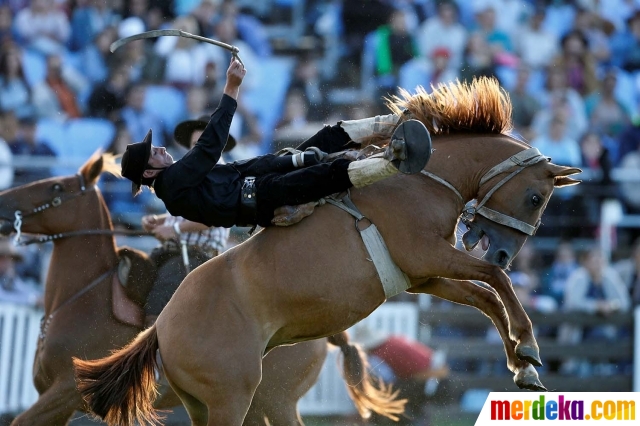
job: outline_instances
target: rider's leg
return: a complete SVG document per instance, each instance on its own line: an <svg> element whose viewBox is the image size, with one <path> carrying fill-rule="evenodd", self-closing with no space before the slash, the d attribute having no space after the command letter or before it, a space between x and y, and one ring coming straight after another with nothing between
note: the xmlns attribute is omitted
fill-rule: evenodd
<svg viewBox="0 0 640 426"><path fill-rule="evenodd" d="M387 115L371 117L358 120L344 120L333 126L325 125L322 129L295 148L301 151L305 151L308 147L316 147L327 153L333 153L344 150L347 143L353 140L357 142L366 137L376 135L387 136L391 136L399 119L398 115L391 114Z"/></svg>

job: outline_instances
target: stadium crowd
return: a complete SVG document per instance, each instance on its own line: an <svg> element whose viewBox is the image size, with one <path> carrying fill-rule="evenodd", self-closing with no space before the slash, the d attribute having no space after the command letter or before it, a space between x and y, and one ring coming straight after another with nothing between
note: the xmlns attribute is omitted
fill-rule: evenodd
<svg viewBox="0 0 640 426"><path fill-rule="evenodd" d="M176 158L186 151L172 140L175 123L211 112L219 100L230 53L218 47L175 36L132 42L111 53L108 47L117 39L153 29L175 28L236 45L247 70L231 131L239 143L226 155L228 160L243 159L294 144L327 123L385 113L383 97L402 87L411 91L457 80L468 81L475 76L495 76L502 84L513 102L514 132L560 164L583 168L582 185L557 191L545 214L545 225L523 250L510 273L524 306L536 310L572 310L603 314L628 310L640 303L640 232L633 228L619 231L617 256L610 262L598 249L575 242L598 240L601 205L604 200L617 199L627 214L640 213L640 0L192 0L7 0L0 3L0 190L66 171L98 148L120 155L128 143L141 141L149 129L153 129L154 144L167 146ZM0 300L38 305L40 301L27 282L40 282L36 251L17 252L5 246L0 253ZM105 176L100 183L115 221L122 226L139 227L142 215L163 212L149 192L132 199L128 181ZM615 339L623 330L595 329L559 333L565 338ZM540 249L535 242L540 238L555 238L555 251ZM54 160L35 167L29 158Z"/></svg>

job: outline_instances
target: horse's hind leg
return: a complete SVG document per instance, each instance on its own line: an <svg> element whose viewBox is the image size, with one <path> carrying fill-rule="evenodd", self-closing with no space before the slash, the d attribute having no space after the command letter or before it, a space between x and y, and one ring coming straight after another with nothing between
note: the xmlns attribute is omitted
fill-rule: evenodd
<svg viewBox="0 0 640 426"><path fill-rule="evenodd" d="M491 319L502 339L507 359L508 368L515 373L514 381L518 387L533 390L546 390L540 381L534 367L526 361L520 360L515 354L515 343L509 338L507 319L503 304L494 292L468 281L457 281L439 278L434 278L419 287L411 289L411 292L427 293L452 302L470 306L479 310Z"/></svg>
<svg viewBox="0 0 640 426"><path fill-rule="evenodd" d="M167 380L175 393L181 400L189 416L193 426L206 426L208 421L208 410L205 404L183 390L173 383L167 378Z"/></svg>
<svg viewBox="0 0 640 426"><path fill-rule="evenodd" d="M75 381L70 377L66 382L57 382L43 393L38 399L34 405L14 419L10 426L63 426L67 425L75 410L82 406L82 401L78 393L75 388Z"/></svg>

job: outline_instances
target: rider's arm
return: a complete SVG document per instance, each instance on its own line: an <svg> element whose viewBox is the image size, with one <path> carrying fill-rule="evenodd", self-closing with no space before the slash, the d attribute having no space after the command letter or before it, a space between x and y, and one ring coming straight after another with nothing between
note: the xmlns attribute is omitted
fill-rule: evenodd
<svg viewBox="0 0 640 426"><path fill-rule="evenodd" d="M246 72L242 66L237 60L233 60L227 71L227 80L224 93L218 107L211 116L210 120L194 147L180 160L175 163L166 170L164 180L170 180L175 189L179 190L178 186L191 187L198 184L211 170L216 164L220 158L228 137L230 125L237 106L236 99L239 93L239 88Z"/></svg>

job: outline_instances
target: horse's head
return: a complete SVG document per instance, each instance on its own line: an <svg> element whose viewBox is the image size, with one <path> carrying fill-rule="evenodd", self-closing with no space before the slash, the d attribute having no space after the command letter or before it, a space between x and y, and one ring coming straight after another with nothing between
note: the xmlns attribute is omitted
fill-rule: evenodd
<svg viewBox="0 0 640 426"><path fill-rule="evenodd" d="M569 186L580 182L569 177L582 171L577 168L561 166L551 163L544 157L532 157L535 162L531 165L520 168L511 163L511 167L493 176L489 176L481 185L478 197L479 202L467 212L467 217L462 219L470 230L462 236L465 249L472 250L479 242L485 251L484 260L506 269L518 253L529 235L533 235L541 222L541 217L552 194L555 187ZM532 152L534 156L537 150L527 150L523 152Z"/></svg>
<svg viewBox="0 0 640 426"><path fill-rule="evenodd" d="M105 158L97 152L82 166L76 175L57 177L42 180L0 192L0 234L7 235L16 232L50 235L76 229L91 220L97 219L86 217L90 211L84 204L95 203L93 188L105 165Z"/></svg>

